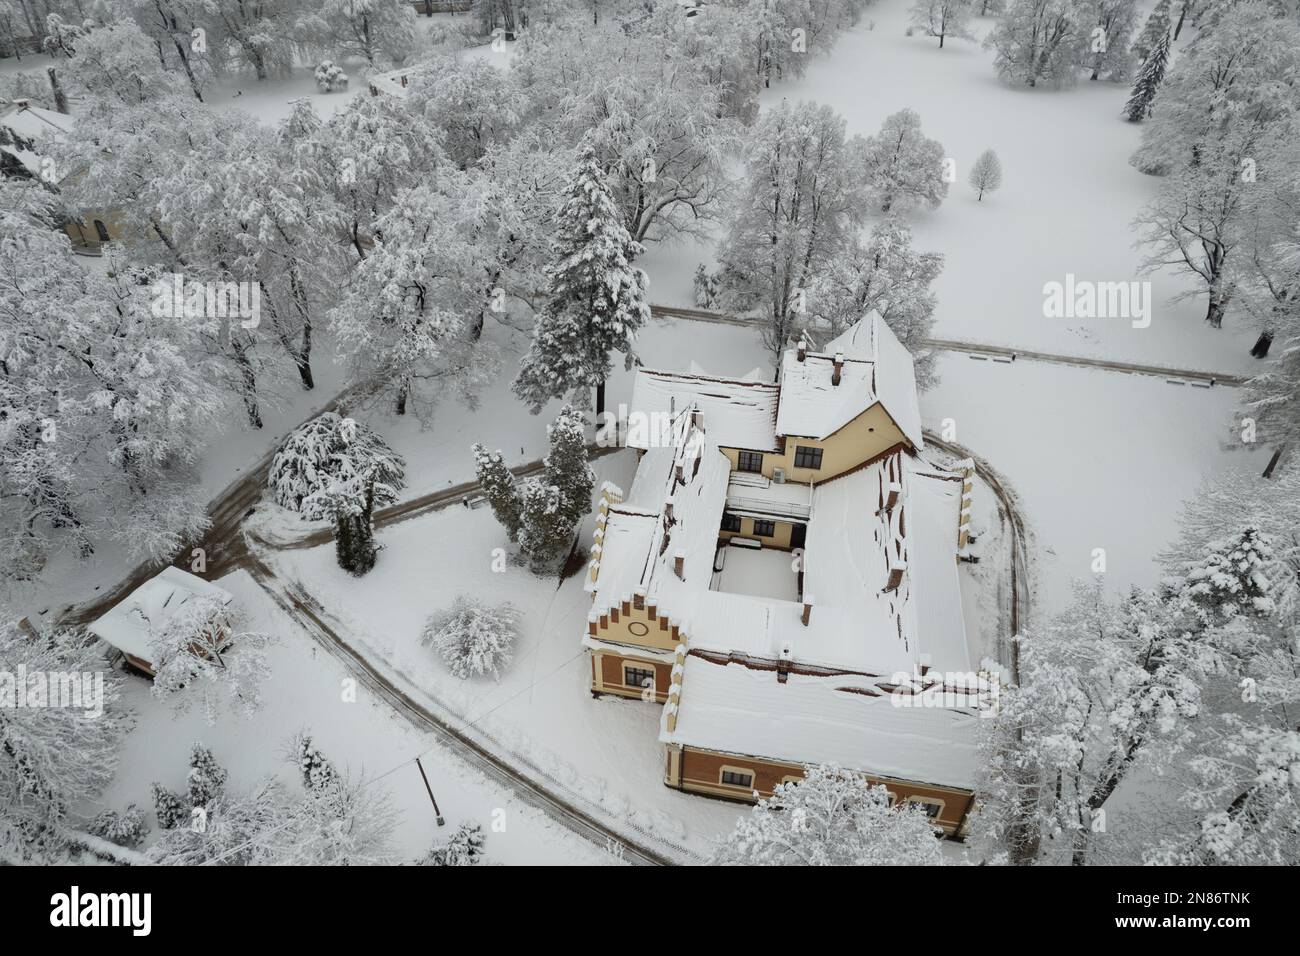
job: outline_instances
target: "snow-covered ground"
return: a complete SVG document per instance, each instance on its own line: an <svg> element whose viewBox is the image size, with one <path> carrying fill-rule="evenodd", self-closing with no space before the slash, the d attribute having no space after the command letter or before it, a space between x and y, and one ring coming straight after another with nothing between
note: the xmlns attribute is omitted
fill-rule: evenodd
<svg viewBox="0 0 1300 956"><path fill-rule="evenodd" d="M275 633L280 640L271 650L271 668L262 709L250 718L223 713L215 726L209 726L200 710L179 715L170 703L155 700L144 677L128 677L124 698L136 717L135 730L126 737L115 782L102 797L101 806L120 809L132 801L145 810L151 809L150 785L155 781L174 791L184 791L190 746L201 741L230 774L227 786L233 793L245 790L267 775L279 776L292 791L299 787L296 770L285 759L287 741L299 730L309 730L322 752L353 777L388 789L401 816L393 838L399 858L416 859L466 820L483 825L488 861L505 864L609 864L617 861L603 849L574 834L488 780L398 714L386 702L371 699L364 686L357 687L355 702L344 701L347 671L282 612L245 572L239 572L221 580L248 614L250 627ZM447 825L438 829L425 786L414 760L419 755Z"/></svg>

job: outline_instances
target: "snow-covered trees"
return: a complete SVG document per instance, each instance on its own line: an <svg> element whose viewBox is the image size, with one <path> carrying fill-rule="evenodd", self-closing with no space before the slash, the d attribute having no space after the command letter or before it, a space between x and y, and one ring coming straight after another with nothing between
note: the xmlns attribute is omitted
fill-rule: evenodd
<svg viewBox="0 0 1300 956"><path fill-rule="evenodd" d="M1140 122L1150 116L1153 108L1153 102L1164 78L1168 62L1171 41L1167 31L1156 39L1153 47L1145 56L1136 78L1132 93L1125 107L1126 118L1131 122Z"/></svg>
<svg viewBox="0 0 1300 956"><path fill-rule="evenodd" d="M154 43L156 56L165 69L178 70L184 73L192 93L197 99L202 100L204 90L209 86L216 71L212 58L207 49L206 37L199 32L199 24L206 12L203 4L194 0L124 0L119 8L129 12Z"/></svg>
<svg viewBox="0 0 1300 956"><path fill-rule="evenodd" d="M377 433L349 418L328 411L294 430L273 460L267 480L275 502L312 520L328 519L335 523L336 549L340 566L354 574L363 574L373 566L377 549L373 540L373 507L394 503L405 482L405 462Z"/></svg>
<svg viewBox="0 0 1300 956"><path fill-rule="evenodd" d="M1194 619L1180 613L1180 601L1148 592L1133 592L1118 606L1110 605L1099 587L1081 589L1071 610L1036 633L1020 638L1020 684L1002 695L998 715L990 722L976 831L1001 846L1013 848L1022 863L1039 854L1080 864L1092 861L1095 838L1108 832L1106 803L1137 766L1166 767L1188 738L1189 722L1201 715L1205 681L1222 666L1223 641L1196 629Z"/></svg>
<svg viewBox="0 0 1300 956"><path fill-rule="evenodd" d="M346 90L349 83L349 78L342 68L330 60L324 60L317 66L314 75L318 91L322 93L328 93Z"/></svg>
<svg viewBox="0 0 1300 956"><path fill-rule="evenodd" d="M1204 626L1221 626L1236 618L1268 615L1275 609L1269 593L1270 585L1266 571L1273 561L1272 540L1251 525L1232 538L1210 542L1201 560L1186 568L1183 581L1184 594Z"/></svg>
<svg viewBox="0 0 1300 956"><path fill-rule="evenodd" d="M1002 171L1000 162L994 150L990 149L982 152L972 166L969 181L971 185L977 192L977 201L982 201L983 195L987 192L992 192L1000 188L1002 181Z"/></svg>
<svg viewBox="0 0 1300 956"><path fill-rule="evenodd" d="M1089 49L1091 21L1086 0L1010 0L1008 8L984 40L984 46L995 50L995 67L1002 79L1032 87L1046 79L1060 85L1073 83Z"/></svg>
<svg viewBox="0 0 1300 956"><path fill-rule="evenodd" d="M973 38L968 22L971 11L970 0L916 0L911 10L911 21L914 26L924 30L927 36L938 38L940 50L944 45L945 39L949 37L968 39Z"/></svg>
<svg viewBox="0 0 1300 956"><path fill-rule="evenodd" d="M468 821L461 824L445 843L435 847L420 861L423 866L468 866L477 865L482 862L484 852L485 840L481 825L475 822Z"/></svg>
<svg viewBox="0 0 1300 956"><path fill-rule="evenodd" d="M208 808L220 802L229 772L219 764L210 749L197 742L192 745L184 795L173 792L155 780L151 789L156 819L161 829L168 830L180 827L205 825Z"/></svg>
<svg viewBox="0 0 1300 956"><path fill-rule="evenodd" d="M1095 0L1093 7L1095 22L1088 39L1087 53L1084 65L1091 70L1090 81L1101 79L1113 82L1125 81L1131 72L1134 58L1129 45L1129 41L1135 26L1137 14L1135 0Z"/></svg>
<svg viewBox="0 0 1300 956"><path fill-rule="evenodd" d="M630 264L643 248L632 239L622 221L591 144L585 144L566 187L564 204L557 217L551 264L547 270L545 302L536 322L532 344L513 386L516 393L537 413L549 399L570 395L581 401L587 388L596 387L596 414L604 410L604 383L612 368L611 352L623 352L630 365L635 334L649 318L646 273Z"/></svg>
<svg viewBox="0 0 1300 956"><path fill-rule="evenodd" d="M359 56L372 68L379 65L402 62L409 53L415 41L415 13L410 4L401 0L327 0L320 12L328 28L330 40L338 53L345 56Z"/></svg>
<svg viewBox="0 0 1300 956"><path fill-rule="evenodd" d="M152 556L168 556L183 539L202 529L205 520L186 473L224 406L213 387L198 329L185 322L161 321L153 314L152 273L131 268L115 257L108 275L89 272L76 260L66 236L50 228L57 219L48 192L34 185L0 180L0 338L6 358L0 370L0 412L7 424L0 436L0 495L6 502L0 540L0 557L10 573L33 574L50 549L69 542L88 554L96 535L111 536Z"/></svg>
<svg viewBox="0 0 1300 956"><path fill-rule="evenodd" d="M117 845L132 849L138 848L143 842L148 829L143 814L135 804L130 804L121 812L108 809L102 811L93 818L86 827L87 832Z"/></svg>
<svg viewBox="0 0 1300 956"><path fill-rule="evenodd" d="M1144 63L1151 52L1155 49L1161 38L1170 36L1170 12L1171 0L1159 0L1146 20L1142 31L1132 44L1132 51L1139 61Z"/></svg>
<svg viewBox="0 0 1300 956"><path fill-rule="evenodd" d="M765 320L764 343L772 354L775 368L805 309L807 292L815 278L850 247L865 216L866 203L856 156L864 148L861 139L846 139L844 120L829 107L807 102L783 103L767 112L751 133L745 171L729 229L719 248L719 299L724 306L740 312L759 312Z"/></svg>
<svg viewBox="0 0 1300 956"><path fill-rule="evenodd" d="M827 342L873 309L878 312L914 357L917 387L924 390L934 384L935 355L926 344L932 329L937 298L931 287L943 268L943 255L913 250L910 229L901 218L890 215L875 225L866 243L856 243L849 251L833 259L814 281L808 295L807 315L814 333Z"/></svg>
<svg viewBox="0 0 1300 956"><path fill-rule="evenodd" d="M267 648L272 641L270 634L248 630L243 615L235 608L210 595L192 595L160 626L151 626L149 636L149 659L156 670L152 690L156 697L175 700L183 710L201 699L209 725L215 723L223 698L241 713L251 714L261 706L261 683L269 669Z"/></svg>
<svg viewBox="0 0 1300 956"><path fill-rule="evenodd" d="M829 866L940 865L942 861L939 841L927 815L918 807L906 805L897 808L885 787L868 783L861 775L834 765L808 766L803 779L779 784L771 797L761 800L718 847L711 862L717 865L800 865Z"/></svg>
<svg viewBox="0 0 1300 956"><path fill-rule="evenodd" d="M936 209L947 195L949 184L944 174L944 151L941 144L924 136L921 131L919 114L909 109L903 109L887 117L878 133L866 139L862 152L862 163L871 202L884 212L905 212L912 208L924 205Z"/></svg>
<svg viewBox="0 0 1300 956"><path fill-rule="evenodd" d="M112 781L117 765L119 745L130 719L119 706L121 679L110 672L95 642L82 635L63 631L38 640L8 622L0 630L0 792L0 858L32 862L56 862L66 845L65 831L72 826L75 807L97 797ZM43 687L33 678L76 677L82 700L69 700L62 706L48 695L57 688ZM26 694L25 706L18 706L16 694ZM33 705L33 694L39 694L45 705ZM34 679L20 685L18 674ZM14 620L7 611L4 620Z"/></svg>
<svg viewBox="0 0 1300 956"><path fill-rule="evenodd" d="M79 40L65 72L72 82L93 99L106 99L114 103L134 104L154 101L174 92L177 88L174 76L160 65L154 42L130 19L92 29ZM98 108L92 104L88 109Z"/></svg>
<svg viewBox="0 0 1300 956"><path fill-rule="evenodd" d="M543 473L517 482L506 465L500 452L490 453L481 445L474 445L477 475L494 513L513 541L517 541L534 571L540 572L550 567L556 557L570 546L577 526L590 510L594 481L585 441L585 418L580 410L566 404L548 429L550 448Z"/></svg>
<svg viewBox="0 0 1300 956"><path fill-rule="evenodd" d="M235 65L252 69L259 80L290 72L303 34L303 18L309 7L300 0L268 0L258 3L248 3L243 0L205 0L202 6L202 26L206 30L205 45Z"/></svg>
<svg viewBox="0 0 1300 956"><path fill-rule="evenodd" d="M511 661L520 623L520 614L510 603L490 607L473 596L460 595L449 608L430 618L425 627L422 638L423 642L437 650L454 676L464 679L490 674L496 679Z"/></svg>
<svg viewBox="0 0 1300 956"><path fill-rule="evenodd" d="M148 852L149 861L162 865L372 865L393 863L392 836L397 817L388 792L375 786L374 780L355 781L334 766L314 744L306 730L288 744L287 760L299 770L304 785L298 795L270 777L258 782L246 792L237 793L222 785L211 791L208 801L200 806L155 784L156 811L164 833Z"/></svg>
<svg viewBox="0 0 1300 956"><path fill-rule="evenodd" d="M1277 16L1264 4L1246 1L1225 12L1211 31L1200 34L1162 84L1151 119L1144 125L1143 142L1131 161L1144 171L1166 174L1157 197L1138 217L1151 252L1145 265L1151 270L1171 266L1194 277L1197 287L1186 294L1207 296L1206 321L1219 328L1238 291L1242 270L1248 266L1241 253L1251 244L1247 227L1260 212L1251 210L1252 198L1274 172L1260 163L1284 141L1300 106L1300 96L1275 78L1300 72L1300 25Z"/></svg>
<svg viewBox="0 0 1300 956"><path fill-rule="evenodd" d="M531 100L511 70L503 70L484 60L443 56L422 64L410 80L408 102L439 134L447 156L460 170L475 166L493 147L507 144L528 120Z"/></svg>

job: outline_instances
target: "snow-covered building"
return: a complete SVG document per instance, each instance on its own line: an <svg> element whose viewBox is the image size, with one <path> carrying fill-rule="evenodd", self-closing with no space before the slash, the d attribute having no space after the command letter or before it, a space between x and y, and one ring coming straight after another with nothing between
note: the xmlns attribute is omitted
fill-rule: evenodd
<svg viewBox="0 0 1300 956"><path fill-rule="evenodd" d="M974 671L967 643L958 574L970 511L973 469L967 461L950 470L926 459L911 357L878 314L870 313L819 353L803 345L784 353L779 383L647 370L638 371L629 415L668 421L666 429L630 427L628 441L641 455L631 489L603 488L587 585L594 599L583 641L591 660L591 690L661 702L666 784L683 790L742 800L763 796L810 764L834 761L886 785L898 800L920 802L947 833L960 833L972 800L977 722L992 686Z"/></svg>
<svg viewBox="0 0 1300 956"><path fill-rule="evenodd" d="M169 566L143 584L99 618L89 625L90 632L122 652L130 665L150 676L154 676L154 667L150 657L150 648L153 638L187 603L199 596L214 596L223 606L231 603L233 595L224 589L174 566Z"/></svg>
<svg viewBox="0 0 1300 956"><path fill-rule="evenodd" d="M49 145L65 136L74 127L75 119L68 115L33 106L28 100L21 99L8 103L0 102L0 176L21 177L43 180L56 187L84 170L61 170L47 154ZM120 227L115 216L109 212L94 210L81 210L77 218L68 218L63 224L63 229L73 243L74 248L86 252L98 252L102 244L120 237Z"/></svg>

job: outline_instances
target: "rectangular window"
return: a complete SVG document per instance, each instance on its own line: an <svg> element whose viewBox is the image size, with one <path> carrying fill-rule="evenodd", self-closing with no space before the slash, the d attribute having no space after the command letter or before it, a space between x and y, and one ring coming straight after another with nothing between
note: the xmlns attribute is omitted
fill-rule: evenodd
<svg viewBox="0 0 1300 956"><path fill-rule="evenodd" d="M649 687L654 687L655 681L655 670L628 665L624 665L624 683L628 686L644 688Z"/></svg>
<svg viewBox="0 0 1300 956"><path fill-rule="evenodd" d="M907 803L921 806L929 819L934 819L939 815L943 808L943 803L922 798L912 797Z"/></svg>
<svg viewBox="0 0 1300 956"><path fill-rule="evenodd" d="M738 470L744 472L762 473L763 453L741 450L738 454Z"/></svg>
<svg viewBox="0 0 1300 956"><path fill-rule="evenodd" d="M798 468L820 469L822 462L823 449L806 446L796 446L794 466Z"/></svg>
<svg viewBox="0 0 1300 956"><path fill-rule="evenodd" d="M754 534L758 536L771 537L775 534L775 524L773 521L761 520L756 519L753 524L754 526Z"/></svg>
<svg viewBox="0 0 1300 956"><path fill-rule="evenodd" d="M742 520L739 516L728 513L724 513L721 525L721 531L739 533L742 528Z"/></svg>
<svg viewBox="0 0 1300 956"><path fill-rule="evenodd" d="M741 771L725 769L721 771L721 784L752 789L753 779L753 774Z"/></svg>

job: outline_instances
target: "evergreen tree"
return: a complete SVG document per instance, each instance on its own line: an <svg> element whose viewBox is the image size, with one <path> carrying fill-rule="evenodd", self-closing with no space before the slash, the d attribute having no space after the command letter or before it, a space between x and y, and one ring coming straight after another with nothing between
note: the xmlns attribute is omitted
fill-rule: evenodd
<svg viewBox="0 0 1300 956"><path fill-rule="evenodd" d="M159 825L163 829L171 829L181 825L189 819L188 810L183 800L175 793L165 788L159 782L153 782L152 787L152 796L155 812Z"/></svg>
<svg viewBox="0 0 1300 956"><path fill-rule="evenodd" d="M1144 61L1156 47L1161 38L1169 36L1171 23L1170 16L1171 0L1159 0L1146 22L1141 33L1134 42L1132 48L1134 54L1138 57L1140 61Z"/></svg>
<svg viewBox="0 0 1300 956"><path fill-rule="evenodd" d="M1272 540L1252 525L1234 537L1211 542L1203 559L1187 567L1184 579L1184 595L1193 605L1200 620L1205 624L1218 625L1239 617L1253 617L1271 613L1274 609L1268 572L1274 556Z"/></svg>
<svg viewBox="0 0 1300 956"><path fill-rule="evenodd" d="M304 789L312 793L328 793L338 789L342 780L340 774L326 756L316 746L310 734L302 733L294 740L292 747L296 765L301 775Z"/></svg>
<svg viewBox="0 0 1300 956"><path fill-rule="evenodd" d="M977 201L981 201L984 194L1000 188L1002 181L1002 172L1000 162L995 152L990 149L983 152L972 167L969 181L972 187L978 191Z"/></svg>
<svg viewBox="0 0 1300 956"><path fill-rule="evenodd" d="M530 477L523 482L520 490L521 512L520 549L528 559L530 568L537 574L549 569L557 558L570 545L574 525L566 518L566 506L561 489L544 478Z"/></svg>
<svg viewBox="0 0 1300 956"><path fill-rule="evenodd" d="M205 807L220 795L228 775L226 770L217 763L210 750L196 742L191 749L190 770L187 779L188 792L191 805L197 807Z"/></svg>
<svg viewBox="0 0 1300 956"><path fill-rule="evenodd" d="M1140 122L1151 114L1154 100L1166 71L1171 40L1167 32L1156 40L1154 46L1143 62L1135 82L1132 94L1125 107L1126 118L1131 122Z"/></svg>
<svg viewBox="0 0 1300 956"><path fill-rule="evenodd" d="M492 608L472 596L460 595L449 609L432 617L425 626L422 642L437 649L455 677L463 679L491 674L495 678L499 677L501 670L508 666L513 657L513 648L518 635L520 616L512 604L506 603Z"/></svg>
<svg viewBox="0 0 1300 956"><path fill-rule="evenodd" d="M478 483L496 518L506 531L510 540L515 543L518 539L521 519L521 507L515 479L500 451L489 452L482 443L476 443L473 448Z"/></svg>
<svg viewBox="0 0 1300 956"><path fill-rule="evenodd" d="M485 840L481 825L475 822L467 822L461 824L448 842L429 851L420 864L428 866L469 866L479 864L483 859Z"/></svg>
<svg viewBox="0 0 1300 956"><path fill-rule="evenodd" d="M585 419L582 412L571 405L565 405L548 429L551 450L545 460L545 477L547 482L559 488L562 498L561 513L574 529L590 511L595 480L595 476L588 462L588 452L585 434Z"/></svg>
<svg viewBox="0 0 1300 956"><path fill-rule="evenodd" d="M571 394L581 398L588 387L596 387L596 413L604 412L604 383L612 368L611 352L623 352L630 368L635 335L650 316L645 300L647 281L645 273L630 263L644 248L630 237L590 143L583 144L556 221L551 264L548 270L546 300L537 321L531 349L524 359L513 389L537 413L548 400Z"/></svg>

